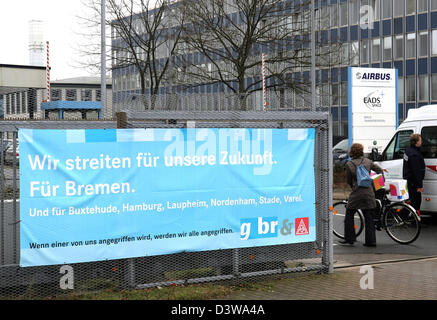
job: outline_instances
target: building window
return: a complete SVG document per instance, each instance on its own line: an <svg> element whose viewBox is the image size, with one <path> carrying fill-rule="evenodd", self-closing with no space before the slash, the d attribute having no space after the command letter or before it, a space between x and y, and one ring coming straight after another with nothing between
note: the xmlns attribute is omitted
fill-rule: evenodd
<svg viewBox="0 0 437 320"><path fill-rule="evenodd" d="M21 113L26 113L26 99L27 93L25 92L21 92L21 106L22 108Z"/></svg>
<svg viewBox="0 0 437 320"><path fill-rule="evenodd" d="M384 46L383 51L383 59L384 61L388 61L392 59L392 40L391 36L387 36L389 37L385 37L383 41L384 41L383 46Z"/></svg>
<svg viewBox="0 0 437 320"><path fill-rule="evenodd" d="M361 60L361 64L368 64L369 62L369 47L368 40L363 40L361 41L360 54Z"/></svg>
<svg viewBox="0 0 437 320"><path fill-rule="evenodd" d="M81 101L92 101L92 90L88 89L81 89Z"/></svg>
<svg viewBox="0 0 437 320"><path fill-rule="evenodd" d="M339 105L339 85L337 84L331 84L331 89L332 105Z"/></svg>
<svg viewBox="0 0 437 320"><path fill-rule="evenodd" d="M67 89L66 92L66 100L69 101L77 101L77 90L75 89Z"/></svg>
<svg viewBox="0 0 437 320"><path fill-rule="evenodd" d="M381 58L380 53L380 47L381 49L380 43L380 39L378 38L372 40L372 62L380 62Z"/></svg>
<svg viewBox="0 0 437 320"><path fill-rule="evenodd" d="M405 85L406 91L406 101L409 102L415 102L416 100L416 77L414 76L408 76L410 77L406 77L406 81Z"/></svg>
<svg viewBox="0 0 437 320"><path fill-rule="evenodd" d="M431 11L437 10L437 0L431 0Z"/></svg>
<svg viewBox="0 0 437 320"><path fill-rule="evenodd" d="M431 43L432 47L432 55L437 55L437 30L432 30L432 45Z"/></svg>
<svg viewBox="0 0 437 320"><path fill-rule="evenodd" d="M10 114L10 96L8 95L5 96L6 104L6 114Z"/></svg>
<svg viewBox="0 0 437 320"><path fill-rule="evenodd" d="M326 7L322 7L321 12L321 28L324 29L328 29L329 27L330 15L329 6L324 6Z"/></svg>
<svg viewBox="0 0 437 320"><path fill-rule="evenodd" d="M358 24L358 0L352 0L349 5L349 11L350 23L351 25L355 25Z"/></svg>
<svg viewBox="0 0 437 320"><path fill-rule="evenodd" d="M320 30L321 26L320 25L320 11L319 9L315 9L315 28L316 30ZM291 16L287 18L287 26L289 30L289 31L293 31L293 25L292 18Z"/></svg>
<svg viewBox="0 0 437 320"><path fill-rule="evenodd" d="M21 113L21 93L16 93L16 112L17 114Z"/></svg>
<svg viewBox="0 0 437 320"><path fill-rule="evenodd" d="M433 74L432 76L431 74L431 100L436 101L437 101L437 74Z"/></svg>
<svg viewBox="0 0 437 320"><path fill-rule="evenodd" d="M408 33L406 37L406 58L415 58L416 54L415 50L416 46L416 43L415 38L416 34L414 33Z"/></svg>
<svg viewBox="0 0 437 320"><path fill-rule="evenodd" d="M16 97L14 92L12 95L11 93L11 114L16 114L16 107L15 109L16 103Z"/></svg>
<svg viewBox="0 0 437 320"><path fill-rule="evenodd" d="M359 63L359 54L358 41L354 41L356 42L351 42L350 49L350 63L353 65L358 65Z"/></svg>
<svg viewBox="0 0 437 320"><path fill-rule="evenodd" d="M428 31L423 31L419 33L418 46L418 56L421 57L426 57L428 54Z"/></svg>
<svg viewBox="0 0 437 320"><path fill-rule="evenodd" d="M404 81L403 77L398 77L398 103L403 103L404 101Z"/></svg>
<svg viewBox="0 0 437 320"><path fill-rule="evenodd" d="M396 35L394 38L394 58L395 60L399 59L403 59L403 35Z"/></svg>
<svg viewBox="0 0 437 320"><path fill-rule="evenodd" d="M329 99L330 95L329 90L329 84L325 84L320 88L322 88L321 97L321 104L324 108L324 106L329 106Z"/></svg>
<svg viewBox="0 0 437 320"><path fill-rule="evenodd" d="M370 0L370 5L372 8L373 9L374 21L376 21L380 20L380 0Z"/></svg>
<svg viewBox="0 0 437 320"><path fill-rule="evenodd" d="M123 91L126 90L127 90L127 75L123 74L125 75L122 75L121 88Z"/></svg>
<svg viewBox="0 0 437 320"><path fill-rule="evenodd" d="M51 101L58 101L62 99L62 90L60 89L51 89L50 96L51 94Z"/></svg>
<svg viewBox="0 0 437 320"><path fill-rule="evenodd" d="M394 2L394 17L402 17L404 14L404 0L393 0Z"/></svg>
<svg viewBox="0 0 437 320"><path fill-rule="evenodd" d="M383 9L382 7L383 19L387 19L392 17L392 0L381 0L383 1L382 3Z"/></svg>
<svg viewBox="0 0 437 320"><path fill-rule="evenodd" d="M346 82L342 82L341 85L341 97L340 102L342 106L348 105L348 83Z"/></svg>
<svg viewBox="0 0 437 320"><path fill-rule="evenodd" d="M405 0L406 15L415 14L416 12L416 0Z"/></svg>
<svg viewBox="0 0 437 320"><path fill-rule="evenodd" d="M334 28L338 26L338 13L337 4L335 4L331 6L331 27Z"/></svg>
<svg viewBox="0 0 437 320"><path fill-rule="evenodd" d="M340 13L339 17L340 21L340 26L347 26L348 21L348 17L347 2L344 2L340 4Z"/></svg>
<svg viewBox="0 0 437 320"><path fill-rule="evenodd" d="M101 101L101 90L96 90L96 101Z"/></svg>
<svg viewBox="0 0 437 320"><path fill-rule="evenodd" d="M348 50L349 44L347 43L343 43L341 44L340 53L340 61L341 65L349 65L348 56Z"/></svg>
<svg viewBox="0 0 437 320"><path fill-rule="evenodd" d="M419 101L428 101L428 75L419 75L418 84L418 95Z"/></svg>
<svg viewBox="0 0 437 320"><path fill-rule="evenodd" d="M426 12L428 9L428 0L418 0L418 10L419 14L421 12Z"/></svg>

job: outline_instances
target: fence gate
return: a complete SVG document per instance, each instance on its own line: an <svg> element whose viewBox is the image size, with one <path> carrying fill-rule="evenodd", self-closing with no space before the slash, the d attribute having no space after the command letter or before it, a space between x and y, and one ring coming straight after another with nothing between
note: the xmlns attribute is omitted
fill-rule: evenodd
<svg viewBox="0 0 437 320"><path fill-rule="evenodd" d="M0 157L0 169L1 173L0 198L0 299L28 299L45 297L104 289L145 288L175 284L185 284L229 280L237 283L254 279L258 276L312 271L333 272L332 223L329 208L332 198L331 125L329 113L320 112L214 112L147 111L119 113L117 121L0 121L0 144L9 143L11 152L1 152ZM109 128L257 128L278 129L315 128L314 174L315 180L316 241L293 244L193 252L149 256L134 258L70 264L33 267L20 267L20 227L19 182L20 178L18 128L43 129L86 129ZM61 289L60 280L66 267L74 271L74 289Z"/></svg>

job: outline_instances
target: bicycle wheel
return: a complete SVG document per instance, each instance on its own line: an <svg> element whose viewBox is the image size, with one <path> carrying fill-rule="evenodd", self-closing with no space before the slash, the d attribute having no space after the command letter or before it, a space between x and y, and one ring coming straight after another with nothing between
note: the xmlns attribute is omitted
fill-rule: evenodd
<svg viewBox="0 0 437 320"><path fill-rule="evenodd" d="M414 210L405 204L401 202L399 203L393 203L385 210L383 220L384 226L388 235L396 242L402 244L410 244L418 238L421 229L420 222Z"/></svg>
<svg viewBox="0 0 437 320"><path fill-rule="evenodd" d="M345 215L346 211L347 201L341 201L333 204L333 232L339 239L344 239L344 223ZM360 211L356 211L354 218L354 226L356 233L357 238L363 230L364 224L364 219L362 214Z"/></svg>

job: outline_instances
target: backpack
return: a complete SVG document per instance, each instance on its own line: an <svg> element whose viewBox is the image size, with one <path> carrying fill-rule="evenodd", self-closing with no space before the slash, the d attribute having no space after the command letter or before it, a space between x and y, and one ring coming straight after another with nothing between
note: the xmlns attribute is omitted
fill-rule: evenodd
<svg viewBox="0 0 437 320"><path fill-rule="evenodd" d="M372 180L369 173L365 167L365 166L361 164L357 166L351 161L353 165L354 165L356 169L356 173L357 183L358 187L369 188L372 184L373 181Z"/></svg>

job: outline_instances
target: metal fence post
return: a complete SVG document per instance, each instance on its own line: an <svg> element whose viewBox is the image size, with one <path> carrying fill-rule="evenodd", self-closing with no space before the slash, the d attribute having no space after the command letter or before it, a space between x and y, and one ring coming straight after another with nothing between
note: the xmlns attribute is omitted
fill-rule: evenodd
<svg viewBox="0 0 437 320"><path fill-rule="evenodd" d="M132 288L135 287L135 264L134 259L127 259L126 264L126 271L125 276L126 284L128 288Z"/></svg>
<svg viewBox="0 0 437 320"><path fill-rule="evenodd" d="M117 124L117 128L127 128L127 116L126 112L117 112L116 114Z"/></svg>
<svg viewBox="0 0 437 320"><path fill-rule="evenodd" d="M332 205L333 189L333 162L331 158L332 156L331 152L332 148L332 117L333 116L329 115L328 120L328 143L327 147L328 157L327 156L328 162L328 187L329 185L328 192L328 208ZM329 210L327 210L327 216L328 214L327 221L328 224L327 229L327 255L328 273L333 273L334 269L333 243L333 216Z"/></svg>
<svg viewBox="0 0 437 320"><path fill-rule="evenodd" d="M1 193L0 216L0 265L4 265L5 263L5 249L6 245L5 240L5 208L4 201L5 187L4 154L3 150L2 150L0 158L1 181L0 185L1 189ZM3 137L4 139L3 132L1 132L0 135L0 141L3 145L4 142Z"/></svg>
<svg viewBox="0 0 437 320"><path fill-rule="evenodd" d="M233 249L232 253L233 255L233 274L236 278L237 277L240 275L239 258L239 249Z"/></svg>

